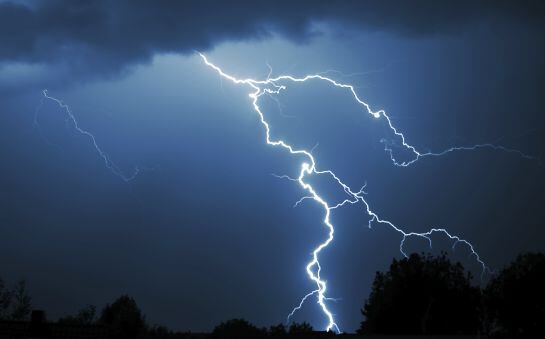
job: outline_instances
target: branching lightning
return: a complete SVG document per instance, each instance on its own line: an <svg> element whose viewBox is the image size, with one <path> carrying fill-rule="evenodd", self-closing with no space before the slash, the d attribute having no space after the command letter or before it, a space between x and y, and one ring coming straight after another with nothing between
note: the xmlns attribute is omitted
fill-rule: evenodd
<svg viewBox="0 0 545 339"><path fill-rule="evenodd" d="M75 131L88 138L91 142L95 150L103 161L107 169L111 171L115 175L122 179L123 181L128 182L134 179L139 174L140 170L137 166L131 175L124 174L119 168L109 157L106 152L102 150L98 144L94 135L90 132L81 128L76 118L70 109L68 105L61 100L53 97L49 95L47 90L42 90L43 98L51 100L56 103L59 107L63 109L66 115L66 121L71 124ZM34 123L36 127L38 124L38 116L39 108L37 108L35 112Z"/></svg>
<svg viewBox="0 0 545 339"><path fill-rule="evenodd" d="M333 314L325 303L333 299L326 297L327 283L321 276L321 268L319 260L320 253L333 241L335 229L330 219L332 211L346 205L362 204L369 218L368 228L374 223L386 225L400 234L401 238L399 250L406 257L404 246L406 240L411 237L418 237L426 240L432 246L432 236L438 234L448 237L453 243L453 248L458 244L464 244L482 267L482 274L490 270L470 242L456 235L452 235L445 228L433 228L426 232L421 233L405 231L386 219L381 218L377 213L373 211L364 197L365 193L365 185L358 190L354 190L346 184L332 170L319 170L315 158L312 154L312 150L298 149L281 139L275 139L271 137L270 127L259 105L259 98L264 95L273 97L287 88L280 82L289 82L300 83L313 80L326 82L335 87L349 91L357 103L363 107L364 112L377 119L381 118L385 119L391 131L401 140L401 146L412 154L411 160L399 161L395 158L391 143L381 140L385 146L385 150L395 166L406 167L425 157L438 157L454 151L488 148L517 154L526 159L534 158L514 149L488 143L470 146L452 147L439 153L427 152L420 152L406 141L405 136L394 127L390 118L384 110L373 111L369 104L360 99L352 85L338 82L326 76L322 73L298 77L287 75L271 77L271 70L265 80L258 80L249 78L239 79L223 71L220 67L209 61L205 55L199 53L204 63L218 73L221 77L230 81L235 84L248 86L252 90L249 94L254 110L258 115L261 123L266 133L266 143L274 147L278 147L288 151L291 155L300 156L303 160L298 177L294 178L284 175L276 177L297 182L306 193L300 200L296 202L294 207L306 200L312 200L323 207L324 215L323 222L328 232L328 237L312 251L311 259L306 266L306 272L310 280L316 284L316 288L304 296L299 303L288 315L288 321L303 305L310 297L316 297L319 305L327 320L326 330L341 333ZM330 203L318 194L312 185L305 181L306 177L312 175L325 175L333 179L343 190L349 198L335 204Z"/></svg>

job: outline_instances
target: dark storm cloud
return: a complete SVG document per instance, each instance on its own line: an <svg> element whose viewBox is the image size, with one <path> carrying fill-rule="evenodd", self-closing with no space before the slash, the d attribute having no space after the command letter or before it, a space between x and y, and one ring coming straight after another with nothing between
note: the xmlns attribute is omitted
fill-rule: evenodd
<svg viewBox="0 0 545 339"><path fill-rule="evenodd" d="M532 25L542 25L545 9L544 3L537 1L518 2L486 1L381 1L243 1L99 1L52 0L31 2L0 2L0 63L18 62L68 65L73 76L81 73L106 75L115 73L132 64L148 60L153 54L163 52L191 52L195 50L205 50L223 41L261 39L277 34L295 41L305 41L312 36L311 23L317 21L340 22L364 29L387 31L404 35L422 35L449 32L469 24L500 24L512 21L517 21Z"/></svg>

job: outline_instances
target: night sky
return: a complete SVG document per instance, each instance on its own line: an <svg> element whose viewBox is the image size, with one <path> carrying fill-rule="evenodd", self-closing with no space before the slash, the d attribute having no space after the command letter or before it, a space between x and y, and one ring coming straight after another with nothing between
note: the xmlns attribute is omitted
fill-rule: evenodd
<svg viewBox="0 0 545 339"><path fill-rule="evenodd" d="M342 1L18 1L0 1L0 276L10 283L26 278L36 308L45 309L50 320L72 313L89 303L101 307L125 293L135 298L149 321L179 330L208 331L223 320L240 316L260 326L282 322L299 300L314 287L304 270L313 248L327 237L321 207L309 201L292 208L304 193L295 182L277 179L273 174L297 176L302 160L265 144L265 132L250 104L248 87L231 84L205 65L195 51L205 53L211 61L235 76L266 79L270 64L273 75L290 74L299 76L326 71L329 77L355 86L359 96L376 110L385 109L408 142L424 152L488 142L519 150L536 158L530 161L513 153L484 149L454 152L442 157L426 158L406 168L394 167L380 140L393 137L382 121L371 118L346 92L316 81L292 86L274 101L265 96L262 103L274 135L312 151L321 167L332 169L354 188L366 184L367 199L374 210L405 230L421 232L441 226L471 242L490 268L501 268L522 251L544 251L545 153L545 5L538 1ZM393 258L401 258L399 234L380 224L368 229L365 210L359 205L336 210L331 217L337 228L334 242L321 255L322 275L328 283L328 295L339 300L328 303L343 331L354 331L362 319L360 311L377 270L386 270ZM142 171L128 183L108 170L89 138L78 133L57 104L42 97L42 89L69 105L81 128L93 133L99 145L124 174L131 175L136 165ZM437 235L432 252L446 251L474 272L477 284L481 268L464 245L451 249L452 242ZM322 329L328 322L312 300L294 318ZM316 182L327 199L338 200L342 192L330 182ZM406 253L429 251L426 240L410 239L405 244Z"/></svg>

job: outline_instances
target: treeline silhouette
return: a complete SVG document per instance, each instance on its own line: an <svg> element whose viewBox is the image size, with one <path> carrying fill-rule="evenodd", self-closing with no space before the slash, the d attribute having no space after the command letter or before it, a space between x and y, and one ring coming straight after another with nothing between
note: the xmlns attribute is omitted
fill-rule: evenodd
<svg viewBox="0 0 545 339"><path fill-rule="evenodd" d="M518 256L515 261L493 276L491 280L482 288L473 283L471 273L465 271L461 263L452 263L444 253L438 256L412 254L409 258L393 261L387 272L377 272L369 298L365 302L362 312L364 318L358 331L361 334L404 334L425 335L434 334L485 335L497 337L528 337L543 334L545 327L545 255L541 253L525 253Z"/></svg>
<svg viewBox="0 0 545 339"><path fill-rule="evenodd" d="M441 255L415 254L400 260L394 260L386 272L377 272L370 293L361 310L363 318L357 335L467 335L497 337L532 337L544 334L545 308L545 255L541 253L525 253L518 256L516 260L497 273L485 284L481 284L459 263L452 263L446 254ZM333 333L317 332L307 323L280 324L266 328L260 328L243 319L232 319L217 325L211 333L205 334L172 331L163 326L149 326L135 300L126 294L105 306L99 315L95 306L87 305L75 314L61 318L54 322L46 322L44 311L32 311L31 300L24 281L20 281L10 289L0 278L0 338L16 338L18 334L9 336L9 331L30 332L35 338L78 337L79 330L84 338L116 338L125 339L148 338L226 338L239 339L277 337L304 337L333 336ZM63 335L68 330L72 335Z"/></svg>

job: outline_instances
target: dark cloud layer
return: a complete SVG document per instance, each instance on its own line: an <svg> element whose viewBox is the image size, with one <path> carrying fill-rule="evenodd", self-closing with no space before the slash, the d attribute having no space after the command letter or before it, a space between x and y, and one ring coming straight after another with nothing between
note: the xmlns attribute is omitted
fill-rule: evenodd
<svg viewBox="0 0 545 339"><path fill-rule="evenodd" d="M261 39L276 34L295 41L304 41L313 35L311 23L318 21L339 22L365 29L387 31L404 35L421 35L453 32L471 24L500 25L505 22L516 21L539 27L543 25L545 6L541 1L461 1L441 2L428 0L416 1L247 1L243 0L231 1L110 1L53 0L27 3L0 2L0 62L50 63L67 65L74 72L106 75L120 71L127 65L148 60L153 54L163 52L177 52L186 53L195 50L205 50L223 41Z"/></svg>

